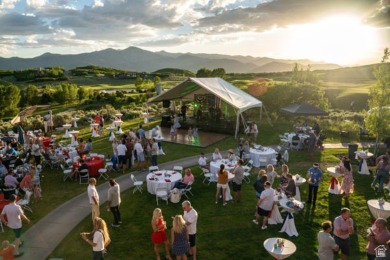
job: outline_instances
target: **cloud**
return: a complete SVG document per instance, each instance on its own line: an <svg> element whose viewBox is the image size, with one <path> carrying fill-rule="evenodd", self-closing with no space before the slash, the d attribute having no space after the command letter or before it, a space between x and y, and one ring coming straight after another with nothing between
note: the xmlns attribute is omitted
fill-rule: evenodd
<svg viewBox="0 0 390 260"><path fill-rule="evenodd" d="M10 13L8 14L0 15L0 35L20 35L43 34L47 34L51 32L49 28L42 20L37 17L30 15L24 15L16 13Z"/></svg>
<svg viewBox="0 0 390 260"><path fill-rule="evenodd" d="M366 20L367 23L379 27L390 27L390 0L382 0L378 5L378 6L369 16Z"/></svg>
<svg viewBox="0 0 390 260"><path fill-rule="evenodd" d="M357 0L346 0L342 1L336 0L276 0L274 1L261 3L255 7L242 8L238 8L230 10L225 10L220 13L213 16L205 17L199 20L196 26L199 30L203 28L217 28L223 25L236 25L243 30L248 30L265 31L275 27L285 27L294 24L304 24L333 14L348 13L361 15L370 9L374 8L375 4L371 1Z"/></svg>
<svg viewBox="0 0 390 260"><path fill-rule="evenodd" d="M27 7L32 8L39 8L44 6L48 4L48 1L46 0L26 0L26 3Z"/></svg>
<svg viewBox="0 0 390 260"><path fill-rule="evenodd" d="M12 9L16 6L14 5L20 0L4 0L0 1L0 12L5 9Z"/></svg>

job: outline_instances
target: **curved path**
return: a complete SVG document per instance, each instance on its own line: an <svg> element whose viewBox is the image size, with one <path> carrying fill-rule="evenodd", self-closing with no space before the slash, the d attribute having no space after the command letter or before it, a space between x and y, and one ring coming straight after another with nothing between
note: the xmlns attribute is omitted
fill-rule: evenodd
<svg viewBox="0 0 390 260"><path fill-rule="evenodd" d="M20 251L25 253L19 259L29 260L33 259L42 260L47 258L74 227L75 227L92 212L88 200L87 193L85 192L60 205L46 216L32 226L24 233L23 238L25 242ZM191 167L198 164L199 155L185 158L158 165L162 169L171 169L176 165L180 165L184 167ZM120 186L122 192L132 187L133 184L130 178L130 174L126 174L115 179ZM107 194L108 186L105 180L104 183L98 186L97 187L100 199L100 205L104 204L107 200ZM136 172L131 172L135 174L137 179L145 181L147 172L138 173ZM84 189L88 189L86 185Z"/></svg>

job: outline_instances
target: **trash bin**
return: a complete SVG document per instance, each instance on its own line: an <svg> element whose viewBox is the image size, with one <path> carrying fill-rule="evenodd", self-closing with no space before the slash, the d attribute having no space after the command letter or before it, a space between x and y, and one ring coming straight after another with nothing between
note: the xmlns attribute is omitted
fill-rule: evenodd
<svg viewBox="0 0 390 260"><path fill-rule="evenodd" d="M350 160L353 160L355 157L355 151L356 153L358 149L358 145L356 144L348 144L348 156Z"/></svg>

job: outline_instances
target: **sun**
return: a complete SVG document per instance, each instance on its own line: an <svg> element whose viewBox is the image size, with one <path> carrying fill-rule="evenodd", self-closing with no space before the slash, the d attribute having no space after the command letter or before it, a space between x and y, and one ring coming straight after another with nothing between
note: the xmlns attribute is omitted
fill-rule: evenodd
<svg viewBox="0 0 390 260"><path fill-rule="evenodd" d="M354 64L354 63L372 56L372 52L376 49L379 41L376 29L372 27L363 24L360 17L349 15L336 15L308 24L291 26L288 40L286 43L290 53L294 53L294 56L301 57L306 57L313 60L331 62L337 63L341 65Z"/></svg>

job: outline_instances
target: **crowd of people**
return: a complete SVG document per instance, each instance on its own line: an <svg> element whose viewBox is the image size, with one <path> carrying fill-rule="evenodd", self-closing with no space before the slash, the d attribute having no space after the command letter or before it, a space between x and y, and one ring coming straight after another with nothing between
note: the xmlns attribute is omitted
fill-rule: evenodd
<svg viewBox="0 0 390 260"><path fill-rule="evenodd" d="M184 213L172 218L172 227L169 240L166 233L167 224L162 215L162 210L158 208L154 210L151 224L153 231L151 239L154 245L155 257L160 260L159 244L164 244L166 258L171 259L173 254L178 259L187 259L187 252L196 260L196 231L197 213L188 200L182 203ZM158 134L152 132L152 139L147 139L141 124L137 130L131 129L118 140L114 140L112 144L112 161L117 162L113 168L124 173L132 168L136 162L138 171L144 171L149 165L158 166L157 155L162 146L153 137ZM26 156L21 163L34 161L28 172L19 180L16 172L5 167L0 157L0 178L4 179L4 185L20 189L21 193L31 190L37 200L41 199L41 189L39 184L40 172L43 157L47 160L64 155L60 146L43 147L41 136L29 136L23 148L26 152ZM288 197L296 197L296 185L287 165L283 164L279 175L272 164L260 170L254 186L257 199L256 208L256 217L253 221L256 225L262 220L261 230L267 229L267 220L275 204L274 199L276 191L282 192ZM351 210L343 207L339 216L332 221L326 221L321 224L322 229L318 234L318 259L329 259L329 255L341 251L341 259L346 259L350 252L350 235L355 233ZM240 140L237 150L237 157L233 149L229 149L224 157L217 147L211 155L211 161L216 161L224 159L235 163L230 172L225 169L225 164L221 164L217 173L217 187L215 201L217 205L222 197L222 206L227 206L226 194L229 180L229 173L232 173L233 201L239 204L242 200L241 190L244 173L245 155L250 153L249 141ZM82 232L81 236L93 249L93 259L103 259L105 250L111 241L106 222L100 217L99 206L99 195L96 189L96 178L90 178L87 190L92 215L93 227L92 232ZM14 244L4 241L0 256L13 255L22 255L19 251L22 220L29 221L20 206L16 205L16 196L12 194L9 198L10 202L1 213L1 221L14 230L15 238ZM375 249L379 246L390 246L390 233L387 229L386 219L378 218L368 234L367 259L375 259ZM323 179L323 175L319 163L314 163L307 171L308 191L306 207L316 208L318 190ZM119 184L113 179L109 179L108 201L106 207L113 215L112 228L118 228L122 223L120 208L121 201ZM378 188L379 193L383 192L383 186L388 182L390 167L390 151L376 159L376 176L371 185L374 189ZM347 200L354 191L354 182L351 164L347 156L342 156L338 168L343 175L340 192ZM193 183L195 178L190 169L185 169L183 177L173 188L184 189L189 183ZM77 151L80 156L91 153L93 149L92 139L85 143L83 139L79 139ZM20 145L12 141L5 145L4 155L11 157L17 157ZM209 161L205 154L201 152L198 163L202 169L210 170ZM72 171L71 177L73 178L88 166L80 159L80 166ZM254 123L249 131L256 141L258 131ZM321 130L315 129L314 133Z"/></svg>

